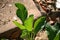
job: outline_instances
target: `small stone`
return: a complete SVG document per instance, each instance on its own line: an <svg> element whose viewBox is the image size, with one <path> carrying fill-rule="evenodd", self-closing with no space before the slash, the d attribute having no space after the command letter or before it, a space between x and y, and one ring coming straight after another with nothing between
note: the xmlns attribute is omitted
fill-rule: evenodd
<svg viewBox="0 0 60 40"><path fill-rule="evenodd" d="M7 5L10 7L13 5L11 4Z"/></svg>
<svg viewBox="0 0 60 40"><path fill-rule="evenodd" d="M39 2L41 0L36 0L34 1Z"/></svg>
<svg viewBox="0 0 60 40"><path fill-rule="evenodd" d="M53 24L55 22L53 21L49 21L50 24Z"/></svg>
<svg viewBox="0 0 60 40"><path fill-rule="evenodd" d="M13 19L16 20L17 20L16 16L14 16Z"/></svg>

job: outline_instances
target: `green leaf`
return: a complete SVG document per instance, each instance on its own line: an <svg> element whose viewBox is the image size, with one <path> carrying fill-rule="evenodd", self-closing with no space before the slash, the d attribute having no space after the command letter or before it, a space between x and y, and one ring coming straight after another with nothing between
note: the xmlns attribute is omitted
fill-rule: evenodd
<svg viewBox="0 0 60 40"><path fill-rule="evenodd" d="M24 26L16 21L13 21L13 22L16 26L22 30L26 29L25 26Z"/></svg>
<svg viewBox="0 0 60 40"><path fill-rule="evenodd" d="M53 39L56 40L60 40L60 31L59 29L58 33L57 33L55 38Z"/></svg>
<svg viewBox="0 0 60 40"><path fill-rule="evenodd" d="M25 21L28 15L27 9L26 8L23 4L19 3L16 3L15 5L18 9L17 8L16 14L22 21L23 23Z"/></svg>
<svg viewBox="0 0 60 40"><path fill-rule="evenodd" d="M56 30L58 30L59 32L60 28L60 23L55 23L54 28L55 26Z"/></svg>
<svg viewBox="0 0 60 40"><path fill-rule="evenodd" d="M43 26L46 19L45 17L41 17L35 21L34 26L34 32L37 33Z"/></svg>
<svg viewBox="0 0 60 40"><path fill-rule="evenodd" d="M33 24L34 16L30 16L29 18L25 20L24 25L28 31L32 31L33 27L32 28Z"/></svg>
<svg viewBox="0 0 60 40"><path fill-rule="evenodd" d="M57 33L57 28L56 30L55 26L50 25L48 22L46 25L46 29L48 37L49 40L53 40Z"/></svg>

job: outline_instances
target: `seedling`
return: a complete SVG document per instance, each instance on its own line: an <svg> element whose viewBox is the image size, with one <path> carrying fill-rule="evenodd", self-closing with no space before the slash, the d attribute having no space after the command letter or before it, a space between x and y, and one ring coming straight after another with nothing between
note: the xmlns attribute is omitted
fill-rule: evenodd
<svg viewBox="0 0 60 40"><path fill-rule="evenodd" d="M35 36L42 27L44 24L46 18L44 17L42 17L38 18L35 22L34 19L34 15L29 15L29 16L28 18L28 13L26 8L23 4L17 3L14 5L18 8L16 12L17 17L19 17L23 24L16 22L18 21L13 21L14 24L19 28L20 28L21 31L22 29L22 35L20 37L27 40L34 40Z"/></svg>

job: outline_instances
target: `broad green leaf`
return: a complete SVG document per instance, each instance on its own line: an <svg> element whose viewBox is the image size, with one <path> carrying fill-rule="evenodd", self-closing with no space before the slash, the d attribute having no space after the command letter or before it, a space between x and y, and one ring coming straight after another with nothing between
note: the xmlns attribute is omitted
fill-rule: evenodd
<svg viewBox="0 0 60 40"><path fill-rule="evenodd" d="M60 40L60 31L59 29L58 33L57 33L55 38L53 39L56 40Z"/></svg>
<svg viewBox="0 0 60 40"><path fill-rule="evenodd" d="M28 31L32 31L33 27L32 28L33 24L34 16L31 16L25 20L24 25Z"/></svg>
<svg viewBox="0 0 60 40"><path fill-rule="evenodd" d="M41 17L35 21L34 26L34 32L37 33L43 26L46 19L45 17Z"/></svg>
<svg viewBox="0 0 60 40"><path fill-rule="evenodd" d="M46 29L48 37L49 40L53 40L56 35L57 31L58 30L54 27L56 26L53 26L48 23L46 25Z"/></svg>
<svg viewBox="0 0 60 40"><path fill-rule="evenodd" d="M26 9L24 5L20 3L16 3L15 5L18 9L17 8L16 14L21 20L23 23L25 21L28 15L27 9Z"/></svg>
<svg viewBox="0 0 60 40"><path fill-rule="evenodd" d="M16 26L22 30L26 29L24 28L26 27L16 21L13 21L13 22Z"/></svg>
<svg viewBox="0 0 60 40"><path fill-rule="evenodd" d="M55 26L56 30L58 30L59 32L60 28L60 23L55 23L54 28Z"/></svg>

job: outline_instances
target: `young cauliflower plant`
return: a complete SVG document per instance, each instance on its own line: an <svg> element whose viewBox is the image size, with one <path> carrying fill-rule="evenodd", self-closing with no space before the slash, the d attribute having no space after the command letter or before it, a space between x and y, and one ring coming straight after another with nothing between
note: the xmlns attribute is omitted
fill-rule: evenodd
<svg viewBox="0 0 60 40"><path fill-rule="evenodd" d="M46 19L47 18L43 17L38 18L35 22L34 19L34 15L30 15L28 18L28 14L27 10L23 4L17 3L14 5L18 8L16 12L17 17L19 17L23 24L16 22L18 21L13 21L14 24L21 30L22 30L22 33L20 37L26 40L34 40L35 38L35 36L42 27L43 26Z"/></svg>

